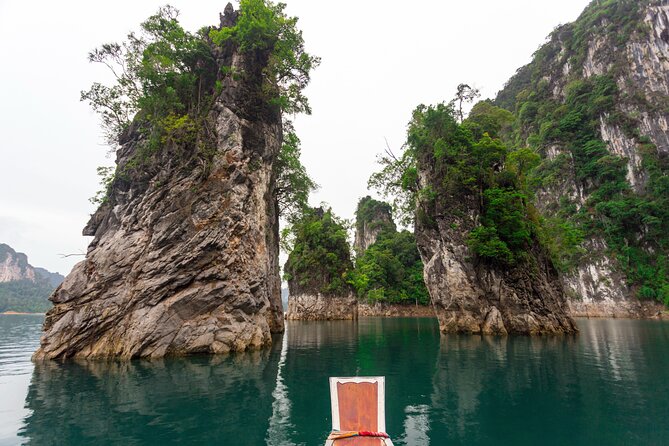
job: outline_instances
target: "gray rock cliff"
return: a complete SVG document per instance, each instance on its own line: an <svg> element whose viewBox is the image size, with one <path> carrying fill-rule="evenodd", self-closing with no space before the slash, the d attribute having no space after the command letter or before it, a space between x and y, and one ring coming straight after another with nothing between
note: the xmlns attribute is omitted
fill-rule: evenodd
<svg viewBox="0 0 669 446"><path fill-rule="evenodd" d="M0 244L0 283L25 280L33 282L36 281L39 276L34 269L28 262L26 254L18 253L8 245L4 244Z"/></svg>
<svg viewBox="0 0 669 446"><path fill-rule="evenodd" d="M217 96L195 144L169 141L139 170L126 169L130 173L114 182L107 200L91 218L83 233L94 236L85 260L79 263L51 297L55 306L47 315L40 349L35 354L35 359L119 357L125 358L229 352L260 348L271 343L271 333L284 331L278 262L278 212L274 193L275 175L273 168L282 141L282 124L279 110L269 106L262 100L262 74L268 55L255 52L240 54L233 45L212 48L218 67L227 66L244 77L219 75L223 89ZM142 133L132 128L123 137L117 156L118 170L129 167L142 141ZM230 5L221 19L222 26L231 26L237 17ZM209 153L202 153L201 146L210 147Z"/></svg>
<svg viewBox="0 0 669 446"><path fill-rule="evenodd" d="M329 320L353 320L358 318L358 303L356 297L352 294L345 296L337 295L333 296L329 295L325 295L320 294L304 294L290 295L288 303L288 310L286 316L286 320L302 320L306 321Z"/></svg>
<svg viewBox="0 0 669 446"><path fill-rule="evenodd" d="M426 223L419 218L416 225L417 242L424 265L424 276L441 330L445 333L468 333L493 335L524 334L532 335L573 333L578 330L568 313L565 295L556 270L539 248L534 248L530 254L533 261L512 267L501 267L477 262L467 244L466 235L475 225L478 217L477 204L460 200L460 208L457 204L447 209L433 209L434 223ZM432 182L430 166L419 163L419 170L424 181Z"/></svg>

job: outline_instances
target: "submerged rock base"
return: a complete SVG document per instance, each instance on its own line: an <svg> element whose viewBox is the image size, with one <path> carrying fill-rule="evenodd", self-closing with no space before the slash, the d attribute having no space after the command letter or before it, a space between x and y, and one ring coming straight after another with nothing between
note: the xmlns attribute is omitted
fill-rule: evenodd
<svg viewBox="0 0 669 446"><path fill-rule="evenodd" d="M288 311L285 319L292 320L317 321L320 320L353 320L358 318L358 304L357 300L353 295L345 296L337 296L333 297L329 296L306 294L299 294L301 295L289 296L288 303Z"/></svg>

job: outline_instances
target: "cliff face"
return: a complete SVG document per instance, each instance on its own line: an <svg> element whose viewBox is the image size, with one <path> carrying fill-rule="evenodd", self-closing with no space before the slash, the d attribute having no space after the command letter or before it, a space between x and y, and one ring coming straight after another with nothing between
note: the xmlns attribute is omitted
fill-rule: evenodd
<svg viewBox="0 0 669 446"><path fill-rule="evenodd" d="M33 267L28 262L27 256L22 253L18 253L9 246L5 244L0 244L0 283L25 280L35 282L38 277Z"/></svg>
<svg viewBox="0 0 669 446"><path fill-rule="evenodd" d="M55 306L47 315L41 345L35 358L102 357L157 357L198 353L221 353L259 348L271 342L270 333L283 331L283 323L278 264L278 215L274 193L275 176L273 165L281 146L282 128L280 112L263 101L261 86L267 54L257 52L239 53L233 44L222 48L211 46L217 64L243 76L225 76L219 71L221 89L196 140L170 139L138 169L133 169L144 135L136 128L126 132L117 155L117 172L127 173L113 182L108 199L91 218L83 234L95 236L89 247L86 260L78 264L51 298ZM232 26L238 14L229 5L220 26Z"/></svg>
<svg viewBox="0 0 669 446"><path fill-rule="evenodd" d="M320 321L318 320L353 320L358 318L358 305L357 300L353 294L343 295L325 295L317 292L307 293L303 292L298 294L290 295L288 303L288 310L286 316L286 320Z"/></svg>
<svg viewBox="0 0 669 446"><path fill-rule="evenodd" d="M371 245L375 243L378 237L382 231L387 230L396 231L396 227L392 217L392 207L386 203L375 200L368 196L360 199L356 212L356 227L354 243L354 251L359 256L363 254Z"/></svg>
<svg viewBox="0 0 669 446"><path fill-rule="evenodd" d="M655 0L632 1L620 0L615 2L593 2L576 22L556 29L548 43L537 52L533 63L520 69L498 96L497 103L515 112L518 117L519 143L534 147L545 159L537 175L540 185L536 204L543 215L561 223L567 222L583 232L581 252L568 261L561 276L569 297L572 314L586 316L655 316L663 309L657 300L669 302L665 291L669 273L663 265L668 246L661 233L667 233L663 183L667 177L667 158L669 154L669 125L666 106L669 102L669 6L665 1ZM593 150L593 141L601 144L602 149ZM628 215L613 209L628 209Z"/></svg>
<svg viewBox="0 0 669 446"><path fill-rule="evenodd" d="M421 205L418 212L428 218L417 218L416 229L417 242L424 265L424 277L442 333L475 333L499 335L514 334L547 334L572 333L578 331L567 312L564 293L556 270L540 249L534 247L528 254L529 260L513 267L502 267L476 261L467 243L467 234L475 228L480 217L478 201L472 197L459 197L453 201L437 201L434 207ZM433 163L419 158L418 169L422 187L437 186L440 181L432 169Z"/></svg>

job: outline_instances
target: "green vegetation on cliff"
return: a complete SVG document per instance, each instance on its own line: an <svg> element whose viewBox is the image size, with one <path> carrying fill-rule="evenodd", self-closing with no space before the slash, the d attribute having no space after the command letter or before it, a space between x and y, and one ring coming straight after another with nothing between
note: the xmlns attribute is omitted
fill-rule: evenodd
<svg viewBox="0 0 669 446"><path fill-rule="evenodd" d="M465 120L462 124L458 124L452 107L441 104L433 107L420 106L414 113L408 132L408 143L419 157L424 157L434 164L433 174L437 179L427 185L422 197L427 209L434 208L437 200L443 200L457 212L461 202L472 200L479 203L480 223L468 234L468 243L473 252L484 260L506 264L515 264L530 247L537 234L537 222L530 204L531 198L525 182L526 172L536 161L536 156L533 152L509 150L500 139L490 137L487 126L493 132L503 125L498 121L505 117L497 108L490 106L488 114L480 113L477 122ZM421 217L430 224L431 214ZM475 133L482 133L480 137Z"/></svg>
<svg viewBox="0 0 669 446"><path fill-rule="evenodd" d="M366 230L379 230L384 231L388 230L395 231L395 226L392 220L392 206L384 202L376 200L369 196L365 196L359 202L356 211L356 229L359 234Z"/></svg>
<svg viewBox="0 0 669 446"><path fill-rule="evenodd" d="M508 265L516 263L538 238L538 219L531 203L532 195L527 183L527 173L538 161L538 155L528 149L510 150L496 135L509 125L510 113L488 103L475 107L476 112L459 124L457 114L452 103L433 106L418 106L409 125L406 149L401 157L382 163L383 170L372 178L374 184L386 195L403 195L410 198L404 200L405 213L418 210L419 223L426 226L436 225L433 209L449 209L454 215L466 211L465 204L469 202L480 212L479 224L466 235L470 248L481 260ZM419 183L416 165L419 158L425 160L425 165L433 166L431 177L426 184ZM419 208L414 207L417 202L422 203Z"/></svg>
<svg viewBox="0 0 669 446"><path fill-rule="evenodd" d="M284 249L290 253L284 268L284 278L288 281L291 294L295 295L300 294L346 295L352 291L346 280L346 275L352 268L351 255L346 222L335 216L331 209L312 208L303 210L301 217L295 220L287 230L288 234L284 234Z"/></svg>
<svg viewBox="0 0 669 446"><path fill-rule="evenodd" d="M195 151L205 162L215 149L211 127L206 121L217 96L225 93L226 88L234 88L234 81L246 78L258 79L260 91L247 91L245 100L255 102L257 113L310 113L309 102L302 92L310 80L310 71L319 64L319 59L305 51L302 33L297 28L297 18L285 16L284 5L264 0L241 0L239 12L234 12L229 4L221 28L204 27L194 34L185 30L178 21L179 11L167 5L143 22L139 33L130 33L124 42L105 44L89 54L89 61L107 65L116 79L112 86L95 83L81 95L101 117L102 126L111 148L116 148L126 140L129 131L141 134L132 159L123 169L99 168L103 189L91 200L99 205L105 202L116 179L128 180L134 170L141 172L157 152L176 146ZM279 185L277 196L283 215L293 213L305 204L304 194L315 187L299 161L299 139L289 128L275 169ZM244 71L246 67L236 67L231 57L233 51L247 56L265 67L262 72Z"/></svg>
<svg viewBox="0 0 669 446"><path fill-rule="evenodd" d="M356 239L360 246L356 245L357 253L354 269L348 273L347 280L355 289L359 298L372 302L429 304L429 296L423 281L423 266L416 244L415 236L407 230L398 232L392 217L392 205L366 196L359 201L356 212ZM363 250L363 239L367 237L375 237L375 242ZM367 244L374 239L370 238Z"/></svg>
<svg viewBox="0 0 669 446"><path fill-rule="evenodd" d="M284 113L293 114L302 112L310 114L311 110L307 99L303 94L303 90L309 83L311 70L319 64L320 59L305 52L302 32L297 29L297 18L285 16L284 10L286 5L282 3L275 4L265 0L241 0L239 18L234 26L210 30L209 35L214 43L221 46L231 43L237 45L242 53L251 52L266 53L269 57L269 63L263 74L265 80L263 91L271 103L281 108Z"/></svg>
<svg viewBox="0 0 669 446"><path fill-rule="evenodd" d="M282 148L274 165L274 170L277 177L275 193L280 215L291 221L299 217L303 209L307 208L310 193L318 189L318 185L309 175L305 167L301 162L301 142L291 126L287 126L289 131L284 135Z"/></svg>
<svg viewBox="0 0 669 446"><path fill-rule="evenodd" d="M565 272L572 271L588 254L581 243L588 238L603 238L626 276L628 283L640 298L655 299L669 303L669 160L640 132L641 118L634 110L643 110L650 113L665 109L669 99L659 93L651 100L630 81L623 88L617 80L625 78L625 71L630 69L626 57L626 44L636 35L647 35L650 31L642 19L641 8L654 2L618 0L592 3L575 23L558 27L551 36L551 41L538 50L532 63L520 69L499 94L495 103L514 112L517 121L506 137L517 146L526 146L543 155L541 163L530 175L530 181L537 189L549 191L572 176L575 183L586 197L585 203L580 203L578 197L564 195L549 208L544 220L542 238L550 249L555 263ZM628 160L611 152L602 138L600 127L602 122L621 129L627 138L635 142L646 176L644 188L634 190L626 178ZM590 43L596 38L605 38L610 47L608 65L602 75L586 77L582 71ZM560 61L568 61L573 68L567 78L563 98L555 95L550 80Z"/></svg>
<svg viewBox="0 0 669 446"><path fill-rule="evenodd" d="M375 243L370 246L362 255L356 259L355 267L348 275L348 280L357 292L359 297L370 302L383 302L404 304L411 303L426 305L430 303L429 295L423 280L423 265L417 248L414 234L406 230L399 232L391 230L382 232Z"/></svg>
<svg viewBox="0 0 669 446"><path fill-rule="evenodd" d="M110 145L115 148L123 134L134 121L144 126L151 148L155 149L168 134L181 131L190 132L194 119L207 112L207 103L217 79L217 67L212 49L205 39L206 35L202 31L194 34L183 29L178 20L179 11L170 6L165 6L141 24L141 32L129 34L125 42L105 44L89 53L89 61L103 64L109 67L116 81L111 87L95 82L88 91L82 92L81 99L88 101L100 117Z"/></svg>

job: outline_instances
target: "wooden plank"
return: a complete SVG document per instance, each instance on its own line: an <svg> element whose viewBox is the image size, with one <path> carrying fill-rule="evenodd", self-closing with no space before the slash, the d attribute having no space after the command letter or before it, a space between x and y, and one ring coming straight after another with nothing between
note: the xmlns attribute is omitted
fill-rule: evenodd
<svg viewBox="0 0 669 446"><path fill-rule="evenodd" d="M340 430L345 431L378 431L378 383L337 383L337 389L339 410Z"/></svg>

